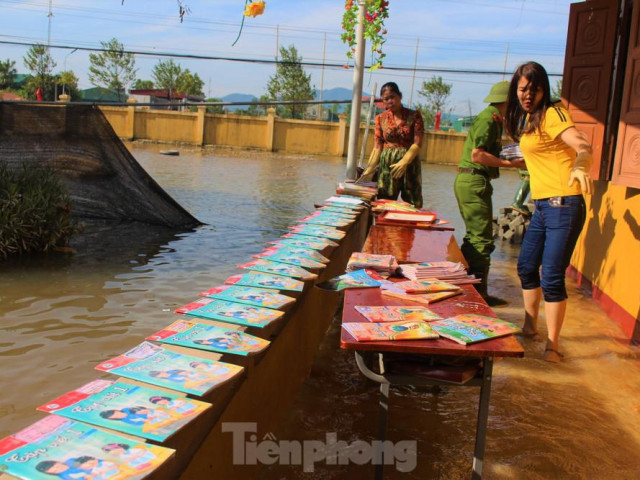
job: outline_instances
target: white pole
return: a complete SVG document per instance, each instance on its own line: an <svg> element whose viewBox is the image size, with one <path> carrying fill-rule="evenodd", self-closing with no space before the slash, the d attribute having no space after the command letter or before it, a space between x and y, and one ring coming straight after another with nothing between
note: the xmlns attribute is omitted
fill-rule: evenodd
<svg viewBox="0 0 640 480"><path fill-rule="evenodd" d="M323 46L322 61L322 65L320 85L319 100L321 102L323 101L324 77L325 66L326 48L326 33L324 33ZM318 104L317 116L316 120L323 120L322 111L323 113L323 107L322 103Z"/></svg>
<svg viewBox="0 0 640 480"><path fill-rule="evenodd" d="M364 19L366 0L358 0L358 20L356 32L355 66L354 70L350 125L349 132L349 139L347 160L346 179L355 181L357 169L357 147L360 130L361 103L363 83L365 43L364 36Z"/></svg>
<svg viewBox="0 0 640 480"><path fill-rule="evenodd" d="M417 66L417 62L419 47L419 37L416 37L416 44L415 51L414 64L410 94L408 106L408 108L413 108L413 101L412 101L414 90L415 78Z"/></svg>

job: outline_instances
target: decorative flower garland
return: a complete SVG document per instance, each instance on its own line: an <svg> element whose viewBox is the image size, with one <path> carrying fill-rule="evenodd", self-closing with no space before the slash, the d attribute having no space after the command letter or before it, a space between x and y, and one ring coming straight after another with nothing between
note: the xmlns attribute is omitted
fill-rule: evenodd
<svg viewBox="0 0 640 480"><path fill-rule="evenodd" d="M243 14L242 20L239 31L237 37L233 43L232 46L236 44L239 39L241 35L244 23L245 17L255 17L264 13L266 2L262 0L254 1L245 0L245 8Z"/></svg>
<svg viewBox="0 0 640 480"><path fill-rule="evenodd" d="M364 39L371 41L371 65L370 70L374 70L378 68L382 68L382 62L386 55L382 52L382 47L386 40L384 36L388 33L384 26L384 21L389 15L388 11L389 1L383 0L366 0L365 9ZM345 11L343 15L342 26L344 31L341 36L343 42L349 45L349 49L347 53L347 58L352 59L355 53L356 39L356 29L359 9L358 0L345 0Z"/></svg>

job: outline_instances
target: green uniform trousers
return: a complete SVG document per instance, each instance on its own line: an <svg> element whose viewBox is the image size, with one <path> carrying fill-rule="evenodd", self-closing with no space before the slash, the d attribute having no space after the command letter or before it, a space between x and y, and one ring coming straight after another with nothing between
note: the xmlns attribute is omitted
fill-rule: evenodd
<svg viewBox="0 0 640 480"><path fill-rule="evenodd" d="M469 272L484 280L482 286L486 291L486 282L490 265L490 254L495 248L493 237L493 224L492 201L493 188L489 178L483 175L459 172L456 177L454 184L454 190L460 212L466 228L466 233L463 239L461 250L469 265Z"/></svg>

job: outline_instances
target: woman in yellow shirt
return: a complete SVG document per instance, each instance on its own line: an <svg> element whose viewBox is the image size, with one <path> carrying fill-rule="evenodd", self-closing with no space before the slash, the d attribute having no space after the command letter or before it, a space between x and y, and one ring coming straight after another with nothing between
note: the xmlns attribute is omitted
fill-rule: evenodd
<svg viewBox="0 0 640 480"><path fill-rule="evenodd" d="M553 362L560 362L564 356L559 349L559 337L565 314L567 295L565 284L565 271L569 264L576 243L585 221L586 211L583 194L592 194L593 187L589 172L592 156L592 150L586 135L576 129L567 109L560 105L552 103L548 75L544 68L536 62L528 62L518 67L510 82L505 123L507 133L519 142L530 176L531 197L536 208L529 227L526 231L518 261L518 273L522 286L525 311L524 336L536 336L540 300L544 297L548 336L544 359Z"/></svg>

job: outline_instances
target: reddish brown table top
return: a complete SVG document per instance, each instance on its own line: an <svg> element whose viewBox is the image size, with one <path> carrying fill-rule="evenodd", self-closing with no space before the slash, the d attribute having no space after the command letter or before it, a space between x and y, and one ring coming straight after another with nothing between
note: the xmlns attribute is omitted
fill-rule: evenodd
<svg viewBox="0 0 640 480"><path fill-rule="evenodd" d="M453 235L450 231L423 230L406 227L372 225L362 251L370 253L393 254L400 263L435 261L447 260L467 264ZM453 355L481 357L524 357L524 349L513 335L469 345L462 345L444 338L430 340L358 342L344 328L341 333L341 348L346 349L365 351ZM495 317L496 315L472 285L463 285L464 294L434 303L428 307L444 318L463 313L476 313ZM367 321L353 308L357 306L408 305L405 301L381 295L379 288L347 289L345 295L342 323Z"/></svg>

